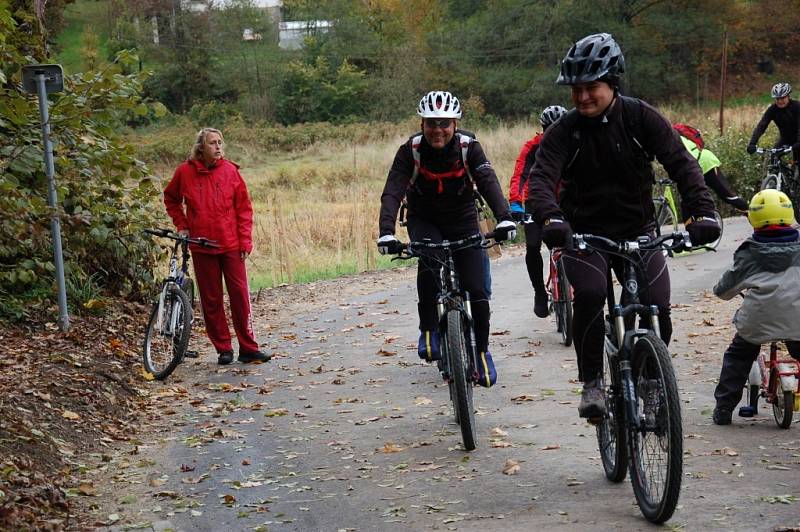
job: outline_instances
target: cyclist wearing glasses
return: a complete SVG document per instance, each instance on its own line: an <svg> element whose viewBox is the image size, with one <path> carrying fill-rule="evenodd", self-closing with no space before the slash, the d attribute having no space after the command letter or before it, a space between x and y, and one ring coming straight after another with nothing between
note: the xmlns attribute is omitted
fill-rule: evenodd
<svg viewBox="0 0 800 532"><path fill-rule="evenodd" d="M549 247L570 247L572 230L618 239L632 239L645 234L654 234L655 227L652 188L654 181L653 156L663 165L672 180L676 182L690 217L685 224L694 245L715 241L721 231L714 217L714 206L697 163L686 150L668 121L654 108L644 101L619 95L620 76L624 71L624 56L611 34L601 33L585 37L571 47L562 61L557 83L571 86L574 108L549 128L539 145L529 187L535 218L543 225L542 238ZM580 379L584 384L578 415L585 418L602 417L606 412L604 395L601 386L604 327L603 311L607 289L607 272L621 264L613 256L602 252L581 253L567 249L563 255L566 273L574 291L574 336ZM648 287L642 283L642 302L658 305L661 337L668 344L672 330L670 315L670 279L662 251L643 252Z"/></svg>
<svg viewBox="0 0 800 532"><path fill-rule="evenodd" d="M414 135L397 150L381 198L378 247L381 254L397 254L401 249L394 234L398 211L404 198L407 202L407 228L411 240L438 242L461 239L479 233L478 218L473 193L473 182L490 207L499 223L495 229L497 240L512 239L516 237L516 228L496 175L479 142L470 133L457 129L457 121L462 115L459 100L447 91L431 91L420 100L417 111L421 119L421 134ZM489 387L496 381L496 372L488 347L490 310L484 283L484 261L482 248L467 248L456 252L454 258L463 289L469 292L475 328L480 384ZM419 327L418 355L428 362L440 359L435 296L437 292L439 268L433 260L420 258L417 276Z"/></svg>
<svg viewBox="0 0 800 532"><path fill-rule="evenodd" d="M794 158L796 162L800 157L800 102L790 99L792 89L789 83L782 82L774 85L771 90L771 95L775 102L767 108L754 130L747 148L747 153L752 154L756 152L757 143L771 122L775 123L779 131L779 137L774 147L789 146L793 147Z"/></svg>
<svg viewBox="0 0 800 532"><path fill-rule="evenodd" d="M228 291L233 323L239 345L239 362L262 362L270 359L270 355L261 352L253 331L250 298L245 261L252 250L252 230L253 210L246 186L236 164L224 159L224 141L221 131L211 128L203 128L198 134L189 159L180 165L164 191L164 200L166 208L180 234L195 238L204 237L217 242L219 248L205 248L192 244L190 246L207 334L218 354L218 363L224 365L233 362L231 336L225 313L222 283L223 277Z"/></svg>
<svg viewBox="0 0 800 532"><path fill-rule="evenodd" d="M509 191L509 200L512 216L517 221L522 221L526 212L532 213L532 205L528 198L528 181L535 159L537 149L545 130L568 111L563 106L553 105L545 108L538 118L544 132L538 133L524 144L516 161L514 171L510 180ZM543 272L543 260L541 254L541 227L536 223L530 223L524 225L526 244L526 251L525 260L528 274L534 289L534 313L537 317L544 318L549 315L548 304L548 298L545 287Z"/></svg>

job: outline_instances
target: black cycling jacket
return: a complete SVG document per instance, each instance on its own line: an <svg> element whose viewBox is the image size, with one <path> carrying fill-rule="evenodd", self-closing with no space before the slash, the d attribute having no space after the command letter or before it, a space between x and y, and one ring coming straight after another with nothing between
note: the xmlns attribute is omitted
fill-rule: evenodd
<svg viewBox="0 0 800 532"><path fill-rule="evenodd" d="M770 122L774 122L778 128L780 137L775 145L776 147L788 145L793 146L800 140L800 102L794 100L790 100L788 105L782 109L775 104L769 106L756 126L753 132L749 143L755 145L766 130Z"/></svg>
<svg viewBox="0 0 800 532"><path fill-rule="evenodd" d="M654 183L653 156L663 165L672 180L676 182L688 216L713 216L714 207L698 163L689 153L670 124L655 108L640 100L619 95L606 112L598 117L590 118L580 115L575 108L547 129L539 146L529 182L529 197L532 201L537 222L542 223L549 218L566 219L575 231L597 234L613 238L631 238L647 233L655 227L652 188ZM561 189L557 200L557 185Z"/></svg>
<svg viewBox="0 0 800 532"><path fill-rule="evenodd" d="M414 161L411 145L414 135L398 149L387 178L381 198L379 225L380 236L395 234L397 214L403 198L407 196L408 216L417 216L437 225L463 227L466 236L477 228L477 213L472 186L463 166L461 148L455 135L449 144L440 150L433 149L423 137L420 146L420 170L411 188L410 182L414 166ZM495 173L479 142L473 139L467 153L467 163L480 195L486 200L498 221L511 220L509 208ZM473 135L460 129L456 131L462 134ZM435 176L445 176L439 180Z"/></svg>

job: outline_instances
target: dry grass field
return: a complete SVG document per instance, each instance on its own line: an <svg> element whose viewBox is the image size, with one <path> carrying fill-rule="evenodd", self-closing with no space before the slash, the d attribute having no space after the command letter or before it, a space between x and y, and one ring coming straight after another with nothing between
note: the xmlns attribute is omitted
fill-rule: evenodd
<svg viewBox="0 0 800 532"><path fill-rule="evenodd" d="M300 150L272 151L264 149L257 132L243 126L225 128L228 157L241 164L255 207L255 247L250 267L252 288L309 281L384 267L390 264L387 258L378 256L375 245L380 196L387 173L397 148L419 125L414 118L402 124L385 126L374 132L365 131L363 137L377 140L325 140ZM734 183L740 180L736 161L744 160L744 145L764 109L761 105L726 110L724 138L718 135L718 112L712 109L702 112L672 108L661 109L670 120L691 123L703 131L706 141L723 162L726 172ZM519 149L539 128L538 122L503 124L490 128L472 125L466 119L462 127L475 132L494 166L502 186L506 189ZM193 130L185 126L168 131L170 142L185 144L187 153L193 138ZM147 161L165 184L178 160ZM141 142L164 142L158 134ZM405 237L404 230L398 227L398 235ZM766 137L760 144L767 145ZM367 128L381 126L363 125Z"/></svg>

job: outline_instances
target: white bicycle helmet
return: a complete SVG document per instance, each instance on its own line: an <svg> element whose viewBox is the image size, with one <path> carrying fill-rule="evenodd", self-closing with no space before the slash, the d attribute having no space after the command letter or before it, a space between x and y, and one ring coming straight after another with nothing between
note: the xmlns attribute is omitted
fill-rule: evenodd
<svg viewBox="0 0 800 532"><path fill-rule="evenodd" d="M552 105L545 108L542 112L539 117L540 124L544 127L547 127L552 124L556 121L562 116L567 113L567 109L561 106L557 105Z"/></svg>
<svg viewBox="0 0 800 532"><path fill-rule="evenodd" d="M791 93L792 89L789 83L782 82L774 85L771 90L771 96L776 99L781 98L787 96Z"/></svg>
<svg viewBox="0 0 800 532"><path fill-rule="evenodd" d="M445 91L431 91L422 98L419 103L417 113L423 118L450 118L457 119L461 118L462 114L460 103L458 99L449 92Z"/></svg>

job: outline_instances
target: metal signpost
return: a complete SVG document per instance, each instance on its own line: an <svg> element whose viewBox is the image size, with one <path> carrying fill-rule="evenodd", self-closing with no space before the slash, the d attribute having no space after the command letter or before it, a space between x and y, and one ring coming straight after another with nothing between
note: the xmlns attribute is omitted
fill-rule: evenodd
<svg viewBox="0 0 800 532"><path fill-rule="evenodd" d="M57 195L54 174L53 150L50 138L50 129L47 94L63 91L63 71L61 65L53 64L25 65L22 70L23 78L23 85L26 92L38 95L44 145L44 155L45 169L48 180L48 203L51 209L51 229L54 248L54 258L58 289L59 318L58 323L61 331L65 331L70 328L66 294L60 223L57 205Z"/></svg>

